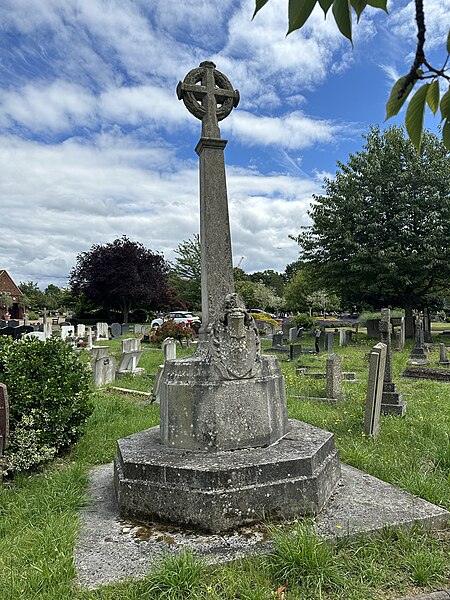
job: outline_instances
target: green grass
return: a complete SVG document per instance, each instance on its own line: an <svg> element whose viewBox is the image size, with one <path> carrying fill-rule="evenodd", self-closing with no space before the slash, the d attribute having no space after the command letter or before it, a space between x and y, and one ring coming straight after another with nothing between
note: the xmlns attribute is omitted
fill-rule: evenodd
<svg viewBox="0 0 450 600"><path fill-rule="evenodd" d="M379 536L329 542L317 538L306 523L269 527L274 546L270 556L252 557L212 568L189 552L164 556L152 574L140 581L124 581L92 591L79 590L74 585L73 549L78 527L78 510L85 502L89 468L111 461L114 457L117 439L157 424L160 410L143 399L100 390L95 395L95 408L83 437L71 452L37 474L19 477L0 486L0 598L7 600L73 600L109 599L188 600L270 600L287 583L286 600L362 600L395 598L410 591L450 585L450 532L430 535L418 528L404 532L387 529ZM360 340L339 351L345 371L355 371L360 383L344 382L345 400L337 405L322 404L309 400L298 400L293 396L323 393L324 383L296 376L294 363L282 360L281 365L286 378L289 415L333 432L343 461L450 509L450 447L449 436L450 408L448 384L412 380L400 377L411 348L394 354L394 378L408 405L405 418L382 417L380 436L368 440L363 434L363 417L368 367L364 356L371 348L359 335ZM146 369L145 376L122 380L118 385L148 390L152 380L147 375L155 372L162 359L161 350L145 350L141 363ZM305 356L303 360L319 371L325 371L325 354L318 356ZM120 354L120 342L113 340L108 343L113 353ZM191 352L184 349L177 354L182 357Z"/></svg>

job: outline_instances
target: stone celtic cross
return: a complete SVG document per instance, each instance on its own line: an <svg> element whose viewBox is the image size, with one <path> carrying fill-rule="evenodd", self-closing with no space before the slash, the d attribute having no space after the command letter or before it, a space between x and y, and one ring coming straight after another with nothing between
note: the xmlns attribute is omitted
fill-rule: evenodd
<svg viewBox="0 0 450 600"><path fill-rule="evenodd" d="M187 109L197 118L202 120L202 137L215 138L221 138L218 123L229 115L232 109L238 105L240 97L238 90L234 90L230 82L226 76L215 68L215 64L210 61L203 61L199 67L191 70L186 76L183 82L179 82L177 88L177 98L183 101Z"/></svg>
<svg viewBox="0 0 450 600"><path fill-rule="evenodd" d="M227 295L234 292L234 283L224 155L224 151L227 141L220 138L219 121L227 117L239 101L239 93L224 74L216 70L214 62L205 61L188 73L183 82L179 82L177 88L177 96L195 117L202 120L202 135L195 149L200 159L200 227L201 261L202 315L202 328L200 332L201 339L205 339L206 332L210 330L210 325L219 318L224 300Z"/></svg>

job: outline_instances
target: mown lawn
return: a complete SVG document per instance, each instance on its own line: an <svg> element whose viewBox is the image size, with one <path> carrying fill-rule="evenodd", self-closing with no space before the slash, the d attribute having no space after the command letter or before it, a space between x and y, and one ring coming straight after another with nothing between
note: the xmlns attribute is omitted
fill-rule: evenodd
<svg viewBox="0 0 450 600"><path fill-rule="evenodd" d="M407 532L387 530L380 536L330 543L316 538L306 522L283 527L268 527L275 547L270 556L248 559L212 568L188 552L165 559L153 573L139 582L124 582L89 592L74 587L73 549L77 533L79 507L85 503L88 472L92 466L110 462L114 457L116 439L157 424L160 410L145 399L100 390L95 393L95 410L90 418L84 435L72 451L38 474L23 476L0 486L0 599L115 599L184 600L194 599L266 600L285 596L286 600L343 599L356 600L396 598L408 591L450 585L450 538L448 531L430 535L417 528ZM362 431L368 364L364 357L371 344L361 339L338 351L342 357L344 370L356 372L357 383L344 382L345 400L337 406L296 399L296 395L323 395L325 383L296 376L294 363L281 360L286 379L289 415L334 432L342 460L450 510L450 385L402 378L401 374L409 354L409 348L394 354L394 378L408 404L405 418L383 417L379 438L367 440ZM147 369L143 376L119 381L116 385L148 391L162 356L160 349L145 350L140 365ZM320 370L325 369L325 354L303 359ZM113 352L120 353L120 344L114 340L109 343ZM431 360L439 360L436 351Z"/></svg>

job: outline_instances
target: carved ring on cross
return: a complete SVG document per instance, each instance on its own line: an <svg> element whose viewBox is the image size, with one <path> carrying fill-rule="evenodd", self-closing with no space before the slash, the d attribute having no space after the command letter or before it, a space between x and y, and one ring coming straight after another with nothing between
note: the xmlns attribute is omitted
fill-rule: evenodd
<svg viewBox="0 0 450 600"><path fill-rule="evenodd" d="M200 66L189 71L183 82L179 82L177 88L177 95L178 99L183 101L187 109L198 119L203 120L208 113L208 102L210 96L214 95L215 114L218 122L225 119L238 104L240 99L240 95L238 90L234 90L232 85L228 78L222 73L215 69L215 64L210 61L203 61Z"/></svg>

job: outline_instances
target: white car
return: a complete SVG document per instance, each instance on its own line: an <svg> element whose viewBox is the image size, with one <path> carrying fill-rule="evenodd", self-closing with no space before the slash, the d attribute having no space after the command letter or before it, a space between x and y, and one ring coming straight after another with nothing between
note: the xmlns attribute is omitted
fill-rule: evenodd
<svg viewBox="0 0 450 600"><path fill-rule="evenodd" d="M157 318L152 320L151 325L152 328L160 326L166 321L171 319L178 323L184 323L188 325L196 324L200 325L201 322L199 317L195 316L189 311L174 311L169 313L168 313L161 318Z"/></svg>

